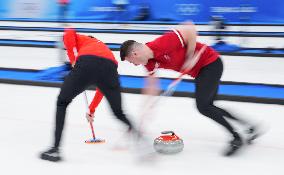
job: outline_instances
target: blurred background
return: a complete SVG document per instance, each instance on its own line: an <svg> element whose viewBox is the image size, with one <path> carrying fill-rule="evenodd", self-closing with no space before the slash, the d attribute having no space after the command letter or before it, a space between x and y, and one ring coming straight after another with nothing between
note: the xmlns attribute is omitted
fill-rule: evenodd
<svg viewBox="0 0 284 175"><path fill-rule="evenodd" d="M208 24L211 20L213 16L222 16L228 23L235 24L247 23L258 24L283 24L283 19L284 13L282 9L283 7L283 2L278 0L272 0L268 1L262 0L236 0L232 2L221 0L217 1L203 0L162 0L164 1L156 0L95 0L69 0L65 2L68 3L68 13L65 19L78 21L87 20L91 21L102 20L132 21L159 22L163 21L178 22L186 20L191 20L197 23L201 23ZM0 17L3 19L14 19L46 20L53 21L58 19L59 9L59 1L55 0L2 0L0 3Z"/></svg>
<svg viewBox="0 0 284 175"><path fill-rule="evenodd" d="M67 72L62 65L68 61L62 45L62 33L65 27L74 27L80 33L94 36L106 43L113 50L116 57L120 60L118 52L121 43L126 40L131 39L144 43L152 40L184 21L193 21L196 25L199 34L198 41L208 44L217 50L223 56L226 68L222 79L225 84L236 84L253 83L249 85L264 85L275 88L264 92L259 89L252 92L259 92L258 96L251 94L251 89L236 89L228 94L222 94L234 100L255 101L255 97L261 99L260 101L270 103L284 103L279 89L284 83L281 57L284 57L284 19L283 2L279 0L238 0L231 2L220 0L216 1L204 0L157 0L153 1L147 0L0 0L0 43L3 56L0 61L1 68L10 68L42 71L29 78L39 84L43 84L37 80L43 80L52 85L57 86ZM145 70L141 67L136 68L124 62L119 65L119 75L134 76L145 76ZM135 88L126 83L133 80L126 79L123 84L125 91L139 92L141 83ZM161 70L159 76L172 79L178 75L174 72ZM3 82L11 81L11 77L7 79L7 74L3 74ZM183 91L178 90L176 94L183 96ZM192 94L193 90L183 90ZM266 97L262 94L271 94ZM23 84L27 79L21 80ZM190 76L185 78L191 80ZM17 76L14 81L18 80ZM237 96L236 100L233 96Z"/></svg>
<svg viewBox="0 0 284 175"><path fill-rule="evenodd" d="M89 169L97 168L98 171L113 175L113 171L122 171L128 174L218 174L268 174L283 174L284 150L283 134L284 76L284 0L278 0L104 0L0 0L0 134L1 146L0 144L1 164L8 165L0 169L6 172L37 174L44 172L48 174L60 171L78 174L89 173ZM83 118L85 108L81 97L76 98L69 108L68 129L65 140L66 146L67 163L56 166L38 160L37 154L50 143L57 94L61 85L64 77L70 70L65 66L68 60L62 44L62 35L65 27L73 27L80 33L96 37L108 45L120 63L118 68L123 92L125 110L131 114L138 114L141 110L141 103L144 97L140 94L146 72L142 66L136 67L126 62L120 62L119 47L123 41L131 39L144 43L154 39L185 21L193 21L198 31L198 41L211 46L220 53L225 67L220 88L218 93L219 105L234 109L237 113L245 112L249 118L262 121L271 127L268 133L260 139L253 149L230 161L220 156L216 151L221 150L225 139L222 130L202 117L195 108L194 98L194 80L190 77L185 77L174 93L167 102L157 108L155 120L149 124L150 134L154 139L162 130L173 130L185 140L185 150L176 156L162 157L161 165L156 169L145 169L132 164L128 159L131 154L112 152L104 146L92 148L82 144L82 140L89 137L89 128ZM103 103L96 113L95 127L99 135L106 138L108 144L120 135L121 127L113 120L108 108L103 108L108 105L103 99ZM159 70L158 75L161 79L161 88L165 89L179 74L168 70ZM88 96L92 98L94 92L91 87ZM100 157L96 159L89 154ZM202 165L206 161L206 169ZM20 157L19 161L13 158ZM115 169L109 168L111 164ZM16 164L19 168L13 168Z"/></svg>

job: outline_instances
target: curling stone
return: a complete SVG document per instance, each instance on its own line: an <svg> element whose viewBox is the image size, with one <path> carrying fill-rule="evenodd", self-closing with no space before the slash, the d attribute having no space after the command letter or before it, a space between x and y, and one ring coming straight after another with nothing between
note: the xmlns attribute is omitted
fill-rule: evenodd
<svg viewBox="0 0 284 175"><path fill-rule="evenodd" d="M173 131L165 131L161 132L162 135L154 140L154 148L158 153L167 154L173 154L181 152L183 150L184 146L183 140L178 137Z"/></svg>

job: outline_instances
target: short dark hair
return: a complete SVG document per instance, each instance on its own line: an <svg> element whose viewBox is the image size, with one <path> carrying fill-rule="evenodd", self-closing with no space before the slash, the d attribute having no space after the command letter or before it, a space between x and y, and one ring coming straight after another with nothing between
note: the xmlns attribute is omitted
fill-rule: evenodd
<svg viewBox="0 0 284 175"><path fill-rule="evenodd" d="M120 47L120 55L121 61L124 61L126 56L128 56L132 48L132 46L137 42L134 40L128 40L124 42L123 42Z"/></svg>

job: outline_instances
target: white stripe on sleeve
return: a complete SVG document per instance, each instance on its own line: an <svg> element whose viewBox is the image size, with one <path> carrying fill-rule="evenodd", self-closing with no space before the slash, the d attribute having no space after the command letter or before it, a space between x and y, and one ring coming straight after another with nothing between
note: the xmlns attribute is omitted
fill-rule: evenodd
<svg viewBox="0 0 284 175"><path fill-rule="evenodd" d="M176 29L172 29L174 32L178 37L181 43L182 47L184 47L184 42L181 35L180 34Z"/></svg>

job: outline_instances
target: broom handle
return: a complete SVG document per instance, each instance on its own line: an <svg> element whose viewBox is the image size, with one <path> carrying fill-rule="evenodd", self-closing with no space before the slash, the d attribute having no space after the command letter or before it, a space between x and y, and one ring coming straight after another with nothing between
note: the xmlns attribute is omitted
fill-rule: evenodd
<svg viewBox="0 0 284 175"><path fill-rule="evenodd" d="M144 111L148 111L150 109L159 102L162 97L169 96L173 94L177 85L182 81L182 77L186 74L193 68L200 58L200 57L203 53L207 47L207 45L204 45L197 53L193 58L193 63L187 68L182 72L180 74L173 82L168 85L167 89L162 93L153 101L149 103L146 107L146 110L144 110L141 116L141 120L138 128L139 130L140 132L142 127L142 126L144 122L145 114L146 112Z"/></svg>
<svg viewBox="0 0 284 175"><path fill-rule="evenodd" d="M90 110L89 109L88 99L87 96L86 91L84 91L84 95L85 99L84 97L85 101L86 111L89 113ZM93 138L95 139L95 136L93 124L90 120L89 124L90 122L90 125L92 133Z"/></svg>
<svg viewBox="0 0 284 175"><path fill-rule="evenodd" d="M93 138L95 139L96 138L95 135L94 131L93 124L94 123L90 122L89 121L91 129Z"/></svg>

